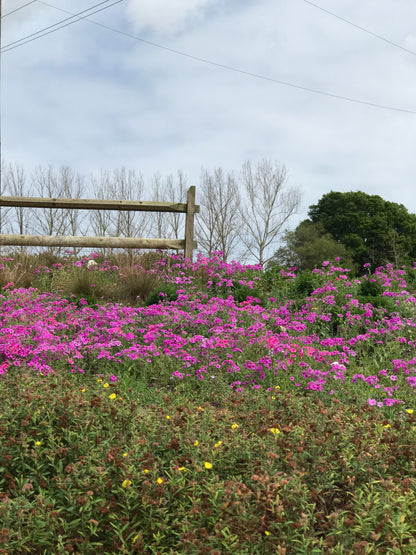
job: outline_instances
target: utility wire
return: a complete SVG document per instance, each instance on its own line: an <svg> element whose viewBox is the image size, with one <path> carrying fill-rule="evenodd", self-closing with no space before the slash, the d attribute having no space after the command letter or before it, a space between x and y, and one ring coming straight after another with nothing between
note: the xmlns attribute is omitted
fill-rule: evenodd
<svg viewBox="0 0 416 555"><path fill-rule="evenodd" d="M412 55L416 56L416 51L411 50L401 45L390 40L383 36L373 32L368 29L361 26L347 19L336 14L309 0L302 0L306 3L334 17L362 31L390 45L400 49Z"/></svg>
<svg viewBox="0 0 416 555"><path fill-rule="evenodd" d="M2 19L18 11L23 8L32 4L38 0L33 0L29 2L28 2L25 4L1 16L1 20Z"/></svg>
<svg viewBox="0 0 416 555"><path fill-rule="evenodd" d="M412 110L385 105L327 92L320 90L277 79L241 69L197 56L165 46L152 42L127 32L119 30L93 20L89 19L87 14L81 18L92 24L143 43L156 48L202 63L258 79L278 84L311 93L336 99L387 110L415 115L416 110ZM67 11L52 5L42 0L36 0L40 3L68 14L75 15ZM20 44L7 49L10 50L22 45ZM35 37L33 40L40 37Z"/></svg>
<svg viewBox="0 0 416 555"><path fill-rule="evenodd" d="M86 18L124 1L125 0L117 0L110 4L105 6L102 4L108 4L109 0L105 0L73 15L72 13L70 17L64 19L22 38L2 46L1 53L9 51L47 35ZM103 7L92 12L90 11L99 6Z"/></svg>

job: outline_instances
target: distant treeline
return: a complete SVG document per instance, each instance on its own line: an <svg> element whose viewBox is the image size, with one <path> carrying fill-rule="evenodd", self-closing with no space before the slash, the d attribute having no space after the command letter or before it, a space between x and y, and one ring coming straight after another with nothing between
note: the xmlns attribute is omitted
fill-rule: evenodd
<svg viewBox="0 0 416 555"><path fill-rule="evenodd" d="M287 188L285 168L266 160L254 164L246 162L237 176L217 168L212 171L201 169L200 184L196 184L197 202L202 207L195 221L195 238L200 252L209 256L214 252L221 252L224 260L234 258L264 265L272 256L283 227L299 206L301 196L299 188ZM21 164L9 164L3 168L1 196L30 196L50 198L68 198L77 199L88 198L126 200L146 200L164 202L186 202L186 192L190 184L182 171L164 177L157 173L146 181L141 173L121 168L86 177L74 172L69 166L63 166L58 169L51 167L38 167L29 176ZM183 238L185 220L181 214L116 211L105 210L88 212L69 209L3 207L1 211L0 226L1 233L44 235L84 235L128 237ZM51 251L59 252L59 247L50 247Z"/></svg>

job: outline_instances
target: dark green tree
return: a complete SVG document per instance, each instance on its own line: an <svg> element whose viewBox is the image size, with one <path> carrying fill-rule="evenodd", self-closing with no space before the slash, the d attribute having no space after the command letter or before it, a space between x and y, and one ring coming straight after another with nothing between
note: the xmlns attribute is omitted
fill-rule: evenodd
<svg viewBox="0 0 416 555"><path fill-rule="evenodd" d="M322 197L316 205L310 206L308 214L312 223L321 225L325 233L330 233L337 242L342 243L351 254L356 265L361 269L365 263L370 263L373 270L377 267L392 262L396 267L416 259L416 215L409 213L403 205L387 201L376 195L369 195L361 191L341 193L332 191Z"/></svg>
<svg viewBox="0 0 416 555"><path fill-rule="evenodd" d="M278 265L291 267L295 266L300 270L311 270L316 267L321 265L324 260L334 261L338 257L342 265L351 268L352 264L352 258L343 244L335 240L330 233L326 233L321 223L314 224L309 220L303 220L294 231L286 231L283 237L282 245L274 255L270 265L278 264Z"/></svg>

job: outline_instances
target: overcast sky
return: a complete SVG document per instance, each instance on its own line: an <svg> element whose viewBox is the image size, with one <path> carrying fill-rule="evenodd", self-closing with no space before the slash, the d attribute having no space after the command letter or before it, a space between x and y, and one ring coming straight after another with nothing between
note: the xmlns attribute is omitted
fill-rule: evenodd
<svg viewBox="0 0 416 555"><path fill-rule="evenodd" d="M150 0L107 0L53 0L43 1L3 0L1 73L2 157L5 163L20 163L30 172L37 165L69 166L85 175L104 169L133 168L149 179L158 172L165 176L181 169L198 190L201 168L239 172L244 161L273 160L286 167L289 187L299 185L303 193L303 204L291 227L307 216L307 209L327 192L360 190L404 205L416 214L416 2L412 0ZM94 5L105 10L26 44L12 43L67 18Z"/></svg>

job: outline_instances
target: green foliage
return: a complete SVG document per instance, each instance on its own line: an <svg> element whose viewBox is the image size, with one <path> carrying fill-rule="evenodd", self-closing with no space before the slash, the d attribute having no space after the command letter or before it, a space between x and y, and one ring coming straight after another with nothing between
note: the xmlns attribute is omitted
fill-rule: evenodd
<svg viewBox="0 0 416 555"><path fill-rule="evenodd" d="M374 279L363 279L360 284L358 288L358 295L363 296L369 296L374 297L381 296L383 292L384 288L377 280L373 278Z"/></svg>
<svg viewBox="0 0 416 555"><path fill-rule="evenodd" d="M277 264L291 267L295 267L300 270L311 270L322 264L324 260L333 261L338 258L344 267L352 267L352 259L345 246L340 242L335 240L331 234L326 232L320 222L315 224L308 220L303 220L294 231L286 231L283 237L282 244L272 259L271 264Z"/></svg>
<svg viewBox="0 0 416 555"><path fill-rule="evenodd" d="M415 291L416 289L416 268L414 267L406 266L405 273L405 280L408 286L411 291Z"/></svg>
<svg viewBox="0 0 416 555"><path fill-rule="evenodd" d="M247 286L239 273L225 279L219 273L210 273L210 280L177 284L158 285L149 269L119 261L117 271L100 272L98 267L56 265L51 279L56 287L67 287L68 298L82 306L97 299L87 295L93 283L102 284L102 291L118 299L126 293L112 286L131 279L129 291L140 273L148 289L147 304L177 300L179 286L205 297L233 295L239 303L257 295L262 301L274 291L286 298L282 313L291 322L283 322L275 316L260 321L261 335L291 336L290 353L272 353L252 324L258 307L239 306L238 330L251 328L248 344L225 338L213 331L215 320L226 321L227 308L218 307L207 320L170 318L169 311L140 311L140 328L162 322L173 335L179 328L185 339L200 334L214 340L204 380L182 379L177 373L195 373L206 346L194 350L196 361L184 367L183 360L165 351L163 335L152 340L159 355L132 359L99 358L93 348L77 362L85 373L68 375L67 361L54 365L56 371L46 376L21 366L10 367L7 374L0 376L0 553L171 554L221 553L262 554L396 553L413 554L416 550L416 469L413 452L416 439L416 413L405 408L414 406L414 392L408 387L400 405L372 408L366 403L371 388L364 378L376 375L381 389L393 385L386 370L394 359L413 359L416 328L406 324L395 334L383 334L383 341L355 341L345 383L338 379L327 380L318 392L298 387L308 364L317 365L317 354L296 336L309 332L321 338L343 337L346 343L384 320L387 312L411 310L395 302L401 297L383 297L383 280L391 277L390 290L400 293L405 285L392 276L369 275L356 281L339 269L326 265L320 270L286 274L277 265L262 273L245 274L256 287ZM251 379L247 363L270 357L275 364L286 361L288 371L266 372L262 389L232 390L229 385L237 378ZM215 362L218 354L230 352L241 374L230 373ZM399 372L394 382L403 390L408 376ZM292 324L310 326L304 333ZM329 369L332 354L328 352L324 355ZM116 349L124 349L122 334ZM80 292L70 291L71 282ZM114 371L118 380L108 378Z"/></svg>
<svg viewBox="0 0 416 555"><path fill-rule="evenodd" d="M258 289L253 289L248 286L243 284L235 283L231 290L231 294L234 298L237 303L240 303L246 301L250 298L254 298L258 299L261 306L265 306L266 302L265 297L263 292Z"/></svg>
<svg viewBox="0 0 416 555"><path fill-rule="evenodd" d="M324 553L399 552L411 555L416 547L416 470L413 458L416 420L412 414L401 420L391 420L371 408L333 403L330 407L313 397L295 396L276 387L267 395L250 390L243 396L206 394L206 400L188 390L181 394L161 388L138 388L127 376L114 385L98 377L31 374L10 375L0 382L0 394L3 401L0 423L0 517L1 521L0 550L6 553L191 553L226 553L232 551L246 555L270 553Z"/></svg>
<svg viewBox="0 0 416 555"><path fill-rule="evenodd" d="M390 262L397 267L411 259L416 258L416 215L410 214L404 206L396 203L386 201L376 195L370 195L359 191L345 193L331 192L323 196L317 204L310 207L309 214L312 223L321 225L326 233L330 233L335 240L343 244L352 254L354 263L362 268L365 263L370 263L373 270L377 267Z"/></svg>
<svg viewBox="0 0 416 555"><path fill-rule="evenodd" d="M150 305L159 303L160 302L169 302L176 301L178 296L177 291L178 287L173 284L166 284L160 287L159 287L152 293L148 296L146 302L145 301L146 306L150 306Z"/></svg>
<svg viewBox="0 0 416 555"><path fill-rule="evenodd" d="M77 299L84 298L88 299L89 304L95 304L100 299L105 297L107 299L112 298L115 290L115 283L111 276L108 272L101 272L93 266L89 267L83 265L77 266L70 264L56 264L50 283L50 287L53 292L59 291L64 297L69 298L74 294Z"/></svg>
<svg viewBox="0 0 416 555"><path fill-rule="evenodd" d="M357 291L357 300L364 305L368 303L376 308L384 308L388 311L391 312L395 310L394 300L390 297L383 297L383 293L384 289L380 282L370 276L366 279L362 279Z"/></svg>
<svg viewBox="0 0 416 555"><path fill-rule="evenodd" d="M62 298L67 299L69 302L74 304L77 308L81 309L85 306L89 306L93 307L97 305L98 301L96 297L91 293L86 295L81 293L76 294L72 294L62 295Z"/></svg>
<svg viewBox="0 0 416 555"><path fill-rule="evenodd" d="M282 273L283 266L273 264L268 267L261 275L259 285L262 289L269 292L276 288L286 289L287 283L287 279Z"/></svg>
<svg viewBox="0 0 416 555"><path fill-rule="evenodd" d="M288 293L289 297L294 298L304 298L310 295L315 289L319 287L320 283L319 277L310 270L307 270L302 272L297 273L296 279L292 281L288 287Z"/></svg>

